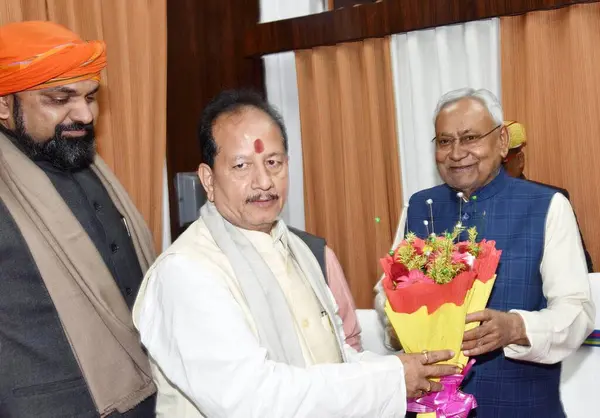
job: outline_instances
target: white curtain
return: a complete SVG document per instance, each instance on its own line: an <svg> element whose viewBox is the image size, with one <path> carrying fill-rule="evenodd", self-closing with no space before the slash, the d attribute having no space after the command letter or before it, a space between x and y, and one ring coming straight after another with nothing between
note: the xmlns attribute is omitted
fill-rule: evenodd
<svg viewBox="0 0 600 418"><path fill-rule="evenodd" d="M431 140L434 136L433 115L438 99L448 91L464 87L485 88L491 91L500 98L500 70L499 19L492 19L411 32L392 36L391 48L398 129L399 150L404 202L407 203L413 193L442 183L435 166L434 147Z"/></svg>
<svg viewBox="0 0 600 418"><path fill-rule="evenodd" d="M303 230L305 226L302 147L296 70L294 52L286 52L263 57L265 69L265 81L268 99L282 114L287 130L290 161L289 193L287 203L283 210L282 217L287 224ZM261 0L261 23L271 21L291 18L325 11L325 0Z"/></svg>

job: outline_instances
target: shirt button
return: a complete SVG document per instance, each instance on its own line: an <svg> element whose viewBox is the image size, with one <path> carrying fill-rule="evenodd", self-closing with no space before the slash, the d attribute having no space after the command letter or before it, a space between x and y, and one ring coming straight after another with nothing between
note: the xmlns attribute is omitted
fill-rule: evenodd
<svg viewBox="0 0 600 418"><path fill-rule="evenodd" d="M309 320L308 319L304 319L302 322L302 327L304 328L308 328L310 324Z"/></svg>
<svg viewBox="0 0 600 418"><path fill-rule="evenodd" d="M112 253L116 253L119 249L119 247L116 243L112 243L110 246L110 248L112 252Z"/></svg>
<svg viewBox="0 0 600 418"><path fill-rule="evenodd" d="M466 212L463 216L463 220L468 220L470 219L470 215L467 213Z"/></svg>
<svg viewBox="0 0 600 418"><path fill-rule="evenodd" d="M102 205L97 202L95 202L94 201L93 206L96 211L100 211L102 209Z"/></svg>
<svg viewBox="0 0 600 418"><path fill-rule="evenodd" d="M126 287L125 290L126 294L130 296L131 294L132 296L133 291L130 287Z"/></svg>

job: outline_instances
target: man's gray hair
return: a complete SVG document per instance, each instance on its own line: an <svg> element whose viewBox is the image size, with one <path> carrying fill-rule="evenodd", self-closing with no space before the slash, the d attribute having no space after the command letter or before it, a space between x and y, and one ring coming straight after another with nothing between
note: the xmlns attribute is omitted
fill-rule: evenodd
<svg viewBox="0 0 600 418"><path fill-rule="evenodd" d="M485 106L496 125L502 125L504 122L503 112L502 107L497 97L493 93L486 89L461 88L456 90L451 91L443 95L439 100L434 113L434 125L439 114L445 107L458 101L464 98L472 98L478 100Z"/></svg>

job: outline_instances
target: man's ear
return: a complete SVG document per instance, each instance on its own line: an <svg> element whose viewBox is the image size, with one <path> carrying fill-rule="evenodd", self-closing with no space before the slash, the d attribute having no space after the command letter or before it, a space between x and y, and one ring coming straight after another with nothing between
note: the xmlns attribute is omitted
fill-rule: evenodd
<svg viewBox="0 0 600 418"><path fill-rule="evenodd" d="M503 125L501 128L499 140L500 150L500 154L503 160L507 157L509 149L509 136L507 128Z"/></svg>
<svg viewBox="0 0 600 418"><path fill-rule="evenodd" d="M207 195L207 199L211 202L214 202L214 175L212 169L205 163L200 164L197 172L198 176Z"/></svg>
<svg viewBox="0 0 600 418"><path fill-rule="evenodd" d="M525 170L524 169L525 163L525 155L522 149L516 156L518 160L518 165L521 171Z"/></svg>
<svg viewBox="0 0 600 418"><path fill-rule="evenodd" d="M12 112L11 109L11 105L13 101L13 100L12 96L8 95L4 96L0 96L0 121L4 124L6 124Z"/></svg>

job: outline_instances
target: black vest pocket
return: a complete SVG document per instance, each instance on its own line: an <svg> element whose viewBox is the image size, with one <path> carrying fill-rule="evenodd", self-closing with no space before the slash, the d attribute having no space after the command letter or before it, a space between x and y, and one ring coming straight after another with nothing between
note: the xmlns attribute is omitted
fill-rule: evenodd
<svg viewBox="0 0 600 418"><path fill-rule="evenodd" d="M49 383L39 384L23 387L13 389L13 396L16 398L50 394L80 387L85 387L85 383L83 377L76 377Z"/></svg>
<svg viewBox="0 0 600 418"><path fill-rule="evenodd" d="M87 386L82 376L35 385L14 388L12 392L12 399L8 400L0 409L0 416L8 418L34 417L43 418L75 417L82 418L97 418L98 414L89 393Z"/></svg>

